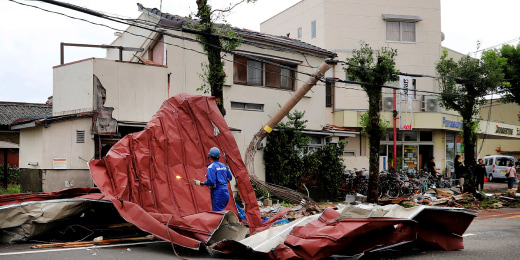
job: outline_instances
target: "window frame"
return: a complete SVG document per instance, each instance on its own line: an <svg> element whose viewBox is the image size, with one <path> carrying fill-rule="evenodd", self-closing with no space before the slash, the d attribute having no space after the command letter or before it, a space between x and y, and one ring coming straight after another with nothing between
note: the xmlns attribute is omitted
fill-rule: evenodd
<svg viewBox="0 0 520 260"><path fill-rule="evenodd" d="M261 57L268 62L265 62L256 60L240 55L234 55L233 84L236 84L252 86L258 86L276 89L295 91L296 87L296 75L295 71L297 70L298 63L281 63L274 58L268 59L270 58ZM255 68L250 66L254 63L259 63L258 70L260 70L260 81L252 81L251 74Z"/></svg>
<svg viewBox="0 0 520 260"><path fill-rule="evenodd" d="M410 43L416 43L417 41L417 31L416 22L400 21L386 21L386 35L385 39L387 42L391 42ZM413 40L403 40L404 36L403 35L404 33L403 24L413 24ZM399 39L389 39L389 23L393 24L397 23L397 24L399 28Z"/></svg>
<svg viewBox="0 0 520 260"><path fill-rule="evenodd" d="M311 39L315 39L317 36L317 29L316 20L312 20L314 21L311 21Z"/></svg>

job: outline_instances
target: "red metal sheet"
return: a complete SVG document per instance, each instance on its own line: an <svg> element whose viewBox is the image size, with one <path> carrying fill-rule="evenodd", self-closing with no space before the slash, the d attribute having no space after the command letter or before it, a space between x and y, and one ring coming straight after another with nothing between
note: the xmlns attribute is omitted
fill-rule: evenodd
<svg viewBox="0 0 520 260"><path fill-rule="evenodd" d="M209 162L207 155L210 147L217 146L222 152L221 162L228 164L236 181L240 197L245 203L245 211L251 233L262 227L260 213L246 167L243 162L234 138L212 97L184 94L180 94L165 101L143 131L127 135L115 145L102 160L96 160L89 163L93 178L97 186L114 204L124 218L138 227L173 243L192 248L198 248L199 242L206 242L218 226L224 215L210 212L211 204L208 187L194 185L190 179L205 180L206 166ZM238 215L233 197L225 208ZM193 230L192 235L185 230ZM175 229L166 228L167 225ZM179 180L176 176L183 177Z"/></svg>

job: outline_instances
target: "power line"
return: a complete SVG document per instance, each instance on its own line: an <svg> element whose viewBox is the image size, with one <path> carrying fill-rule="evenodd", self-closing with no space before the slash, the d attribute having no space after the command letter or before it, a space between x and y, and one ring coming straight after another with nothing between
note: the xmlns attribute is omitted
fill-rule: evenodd
<svg viewBox="0 0 520 260"><path fill-rule="evenodd" d="M94 11L90 9L56 1L48 0L41 0L41 1L82 12L101 18L131 26L135 26L139 28L151 31L160 34L183 40L205 44L214 48L217 48L224 52L269 64L283 68L308 76L313 76L312 74L300 71L291 67L286 66L263 59L242 53L227 50L221 47L202 42L191 38L172 34L147 27L142 26L144 25L179 31L179 28L163 25L159 25L150 21L139 19L125 19L107 15L98 11ZM18 4L35 8L44 11L64 16L69 18L78 20L101 26L120 32L125 32L132 35L150 40L164 43L164 44L195 52L199 54L206 55L206 53L193 49L167 42L158 40L142 35L127 31L123 31L107 25L68 15L60 12L48 10L43 8L18 2L14 0L8 0ZM282 76L284 76L279 73L241 63L236 61L227 59L223 56L222 59L229 62L243 65L257 70L261 70L268 73L273 73ZM372 86L368 83L336 79L333 79L334 82L349 84L354 84L364 86ZM426 93L434 95L453 95L466 96L459 94L453 94L422 90L413 90L413 91ZM397 73L401 75L416 77L427 77L435 79L444 78L428 75L404 73ZM342 61L335 61L339 63L362 68L371 69ZM382 85L381 88L398 89L402 89L398 87ZM287 77L294 80L303 82L305 81L292 77ZM308 61L305 55L304 56L308 65L312 67ZM194 34L196 30L190 30ZM317 80L324 82L321 78ZM220 37L222 35L214 35Z"/></svg>

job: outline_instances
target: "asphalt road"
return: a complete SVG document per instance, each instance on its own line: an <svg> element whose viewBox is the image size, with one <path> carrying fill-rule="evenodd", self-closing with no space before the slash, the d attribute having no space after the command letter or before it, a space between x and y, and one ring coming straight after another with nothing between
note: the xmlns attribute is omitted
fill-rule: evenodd
<svg viewBox="0 0 520 260"><path fill-rule="evenodd" d="M517 259L520 255L518 248L520 244L520 208L505 208L504 209L480 211L478 215L464 235L464 249L453 251L436 251L412 249L389 251L379 254L363 257L362 259L484 259ZM129 259L179 259L183 258L192 259L213 259L204 250L200 251L187 250L176 246L176 253L168 242L158 241L92 247L86 248L73 248L29 249L32 244L28 243L10 245L4 244L0 246L0 259ZM243 259L249 259L245 255Z"/></svg>
<svg viewBox="0 0 520 260"><path fill-rule="evenodd" d="M482 210L464 234L464 250L449 251L423 250L415 248L400 248L396 250L365 256L361 259L487 259L518 259L520 252L518 248L520 244L520 208L505 208L496 210ZM29 249L34 243L0 244L0 259L77 259L167 259L214 259L205 250L195 251L176 246L174 251L170 243L161 241L118 244L81 248L65 248ZM503 189L504 183L489 183L487 188L491 193L493 189ZM246 254L242 259L251 259Z"/></svg>

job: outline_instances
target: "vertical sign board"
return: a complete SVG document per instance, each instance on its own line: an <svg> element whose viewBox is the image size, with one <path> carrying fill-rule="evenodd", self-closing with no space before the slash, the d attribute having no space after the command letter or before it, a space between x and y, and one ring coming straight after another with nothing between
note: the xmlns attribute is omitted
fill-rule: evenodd
<svg viewBox="0 0 520 260"><path fill-rule="evenodd" d="M413 111L412 107L413 95L413 78L406 76L399 76L399 84L401 97L400 108L400 114L399 121L400 119L399 130L412 130L413 120Z"/></svg>
<svg viewBox="0 0 520 260"><path fill-rule="evenodd" d="M53 169L67 169L67 159L65 158L53 158Z"/></svg>

